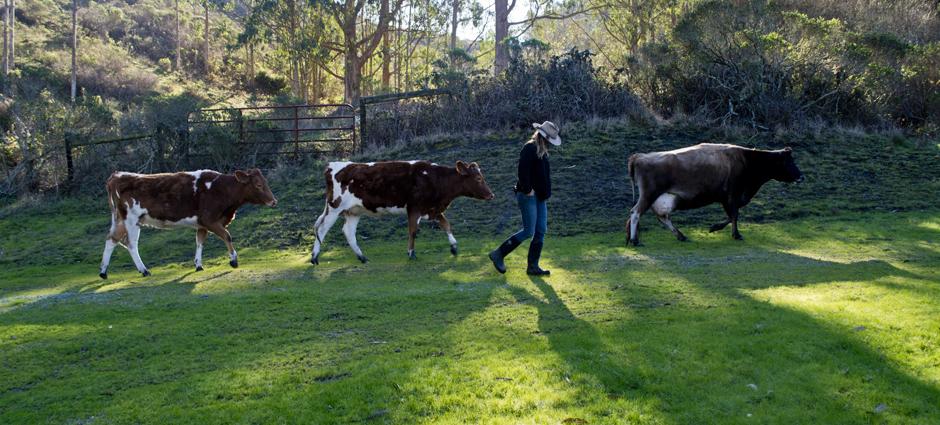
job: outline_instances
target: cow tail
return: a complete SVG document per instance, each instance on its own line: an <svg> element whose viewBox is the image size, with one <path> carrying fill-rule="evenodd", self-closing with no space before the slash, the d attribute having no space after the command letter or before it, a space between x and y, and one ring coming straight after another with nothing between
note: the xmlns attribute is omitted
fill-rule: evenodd
<svg viewBox="0 0 940 425"><path fill-rule="evenodd" d="M325 190L326 194L325 205L323 212L316 222L314 227L316 240L322 245L323 243L319 236L319 228L328 211L329 213L330 202L333 198L332 171L328 165L324 173L325 183Z"/></svg>

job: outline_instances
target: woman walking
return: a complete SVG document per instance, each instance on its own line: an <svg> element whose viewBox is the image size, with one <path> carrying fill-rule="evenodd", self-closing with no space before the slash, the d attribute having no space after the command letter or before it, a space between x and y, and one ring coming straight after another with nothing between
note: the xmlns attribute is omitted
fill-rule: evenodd
<svg viewBox="0 0 940 425"><path fill-rule="evenodd" d="M551 188L549 158L549 145L560 145L559 129L554 123L547 121L541 124L532 123L536 130L529 141L522 147L518 164L518 179L515 187L515 191L523 222L523 229L514 234L495 250L489 253L489 257L499 273L506 273L504 258L524 241L532 237L529 248L527 274L538 276L550 275L550 271L539 268L539 261L547 228L547 210L546 201L551 195Z"/></svg>

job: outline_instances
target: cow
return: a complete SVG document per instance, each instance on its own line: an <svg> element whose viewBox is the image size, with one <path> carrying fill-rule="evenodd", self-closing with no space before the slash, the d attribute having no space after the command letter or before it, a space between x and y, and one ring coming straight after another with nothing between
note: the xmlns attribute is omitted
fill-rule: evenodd
<svg viewBox="0 0 940 425"><path fill-rule="evenodd" d="M677 210L685 210L699 208L716 202L721 204L727 216L726 220L710 227L710 233L724 229L728 224L732 224L732 237L736 240L743 240L737 226L739 209L747 205L762 186L771 179L786 182L800 182L805 178L795 163L790 147L773 151L751 149L733 145L704 143L693 146L670 151L634 154L629 158L628 169L631 180L639 192L639 196L626 223L627 244L639 245L638 228L640 216L651 207L661 222L681 241L687 240L686 236L674 226L670 219L670 214Z"/></svg>
<svg viewBox="0 0 940 425"><path fill-rule="evenodd" d="M120 244L128 250L138 271L145 277L151 275L139 256L138 246L141 225L163 229L178 228L196 229L195 270L202 271L202 248L209 231L214 233L226 243L230 258L230 267L237 268L238 260L231 236L226 227L232 222L238 208L247 203L276 207L277 201L260 170L254 169L249 171L236 171L232 174L223 174L210 170L156 174L140 174L125 172L116 172L111 175L106 184L112 218L110 230L105 244L99 277L106 280L110 258L115 247Z"/></svg>
<svg viewBox="0 0 940 425"><path fill-rule="evenodd" d="M444 166L424 161L387 161L372 163L330 162L324 172L326 195L325 208L314 225L315 239L311 259L311 264L318 264L323 240L339 216L343 216L345 221L343 231L348 243L360 261L365 264L368 260L363 254L356 241L356 229L362 214L375 216L387 213L407 214L409 230L408 257L416 260L414 245L420 219L429 219L437 222L447 235L451 253L457 256L457 241L453 235L450 224L444 214L453 200L461 196L490 201L495 196L488 186L478 164L457 161L455 167Z"/></svg>

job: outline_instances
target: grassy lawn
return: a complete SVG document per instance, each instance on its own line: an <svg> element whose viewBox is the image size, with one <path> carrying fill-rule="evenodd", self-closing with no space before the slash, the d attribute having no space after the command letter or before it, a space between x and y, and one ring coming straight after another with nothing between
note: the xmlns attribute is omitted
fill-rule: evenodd
<svg viewBox="0 0 940 425"><path fill-rule="evenodd" d="M242 249L240 269L229 269L218 241L207 248L207 269L195 274L188 259L193 247L190 232L144 232L142 254L155 275L142 279L133 269L126 251L116 250L110 281L98 280L96 263L104 233L99 216L85 232L81 216L54 219L51 214L0 222L8 250L37 244L15 228L36 230L48 248L0 268L0 423L566 423L846 423L940 423L940 213L852 213L742 226L745 242L732 241L727 232L708 234L701 225L683 227L693 242L678 243L649 216L642 248L625 248L622 233L599 233L549 238L544 256L553 276L536 280L523 274L524 252L511 255L508 275L495 274L483 254L499 240L463 232L461 257L449 257L445 238L436 229L423 229L416 262L406 260L403 229L398 240L361 240L371 263L362 266L335 234L318 268L307 264L309 245ZM235 237L249 231L245 220L235 223Z"/></svg>

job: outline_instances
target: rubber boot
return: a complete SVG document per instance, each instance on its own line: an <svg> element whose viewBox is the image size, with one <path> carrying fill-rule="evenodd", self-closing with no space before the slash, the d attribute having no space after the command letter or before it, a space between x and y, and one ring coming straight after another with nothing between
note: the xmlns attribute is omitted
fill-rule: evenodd
<svg viewBox="0 0 940 425"><path fill-rule="evenodd" d="M541 269L538 265L543 245L543 242L532 242L530 245L528 255L528 264L526 273L529 275L538 276L545 276L550 275L550 271Z"/></svg>
<svg viewBox="0 0 940 425"><path fill-rule="evenodd" d="M504 258L522 243L513 237L511 237L505 241L495 250L489 253L489 257L497 271L502 274L506 273L506 267L504 263Z"/></svg>

